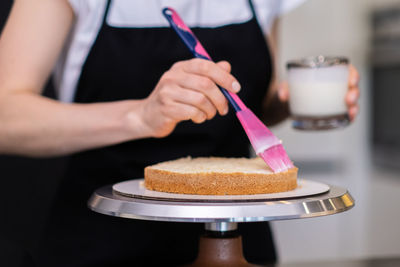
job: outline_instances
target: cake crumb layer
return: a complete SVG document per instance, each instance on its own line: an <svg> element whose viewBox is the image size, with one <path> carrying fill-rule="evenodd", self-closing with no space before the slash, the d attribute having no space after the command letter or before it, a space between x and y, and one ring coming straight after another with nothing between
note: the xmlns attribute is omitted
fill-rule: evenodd
<svg viewBox="0 0 400 267"><path fill-rule="evenodd" d="M240 195L261 194L283 192L292 190L297 187L297 173L298 169L295 167L284 172L274 173L271 170L261 158L232 158L206 157L192 158L188 157L170 161L162 162L145 168L145 185L147 189L157 191L182 194L209 195Z"/></svg>

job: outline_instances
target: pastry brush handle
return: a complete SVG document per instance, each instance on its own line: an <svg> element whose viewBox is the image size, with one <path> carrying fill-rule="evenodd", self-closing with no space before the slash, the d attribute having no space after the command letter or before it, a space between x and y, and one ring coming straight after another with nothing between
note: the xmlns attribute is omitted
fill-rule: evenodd
<svg viewBox="0 0 400 267"><path fill-rule="evenodd" d="M190 50L194 57L208 60L213 61L209 55L193 33L186 25L174 9L168 7L163 9L163 14L166 18L171 26L175 31L184 43ZM235 110L237 112L243 110L247 108L238 96L237 94L228 91L222 87L218 86L221 91L228 100Z"/></svg>

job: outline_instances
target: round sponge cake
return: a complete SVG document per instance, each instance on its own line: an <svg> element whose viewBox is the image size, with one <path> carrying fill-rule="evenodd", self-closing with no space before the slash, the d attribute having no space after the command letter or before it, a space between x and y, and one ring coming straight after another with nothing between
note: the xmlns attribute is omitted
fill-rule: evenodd
<svg viewBox="0 0 400 267"><path fill-rule="evenodd" d="M238 195L261 194L282 192L292 190L297 187L297 167L292 168L287 171L278 173L274 173L261 158L232 158L206 157L194 158L189 157L160 163L145 168L145 185L147 189L156 191L185 194L210 195Z"/></svg>

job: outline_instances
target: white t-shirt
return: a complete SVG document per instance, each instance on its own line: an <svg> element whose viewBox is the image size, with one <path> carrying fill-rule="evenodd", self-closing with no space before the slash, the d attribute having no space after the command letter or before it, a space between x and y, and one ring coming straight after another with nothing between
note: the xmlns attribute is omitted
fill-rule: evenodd
<svg viewBox="0 0 400 267"><path fill-rule="evenodd" d="M168 23L161 13L162 7L172 7L177 11L189 27L216 27L236 23L244 23L253 17L247 0L112 0L106 22L110 27L129 28L162 27L169 27ZM72 102L83 65L100 29L104 16L107 0L68 0L74 10L76 21L70 37L58 62L55 71L55 87L60 101L67 102ZM289 11L306 0L252 0L256 11L258 21L264 33L267 35L275 18Z"/></svg>

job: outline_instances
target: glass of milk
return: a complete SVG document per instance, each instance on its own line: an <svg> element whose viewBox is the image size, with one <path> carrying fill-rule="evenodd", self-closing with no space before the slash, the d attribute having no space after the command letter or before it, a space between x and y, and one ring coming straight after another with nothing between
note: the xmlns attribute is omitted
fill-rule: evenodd
<svg viewBox="0 0 400 267"><path fill-rule="evenodd" d="M307 130L319 130L337 128L348 125L349 121L345 99L348 88L348 77L349 73L348 64L349 62L347 58L339 57L334 57L316 56L297 60L289 61L287 64L288 73L289 93L290 97L289 102L289 106L293 122L293 127L298 129Z"/></svg>

